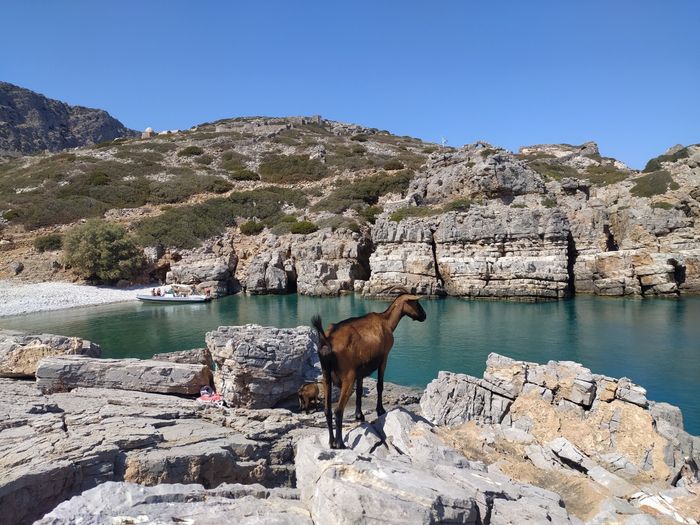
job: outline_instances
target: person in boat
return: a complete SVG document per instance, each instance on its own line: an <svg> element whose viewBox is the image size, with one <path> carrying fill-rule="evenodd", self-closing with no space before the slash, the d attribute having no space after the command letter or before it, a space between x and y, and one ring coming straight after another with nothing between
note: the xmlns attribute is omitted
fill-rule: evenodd
<svg viewBox="0 0 700 525"><path fill-rule="evenodd" d="M211 298L211 289L207 289L206 292L206 298Z"/></svg>
<svg viewBox="0 0 700 525"><path fill-rule="evenodd" d="M151 292L151 296L155 296L156 295L156 291L155 288L152 288Z"/></svg>

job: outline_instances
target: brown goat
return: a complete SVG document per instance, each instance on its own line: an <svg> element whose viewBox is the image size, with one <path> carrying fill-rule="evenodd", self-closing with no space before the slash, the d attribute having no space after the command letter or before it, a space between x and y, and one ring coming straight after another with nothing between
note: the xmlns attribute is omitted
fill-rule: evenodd
<svg viewBox="0 0 700 525"><path fill-rule="evenodd" d="M315 410L319 404L319 397L320 391L317 383L307 383L299 387L298 391L298 395L300 410L305 410L306 414L308 414L313 400Z"/></svg>
<svg viewBox="0 0 700 525"><path fill-rule="evenodd" d="M331 448L345 448L342 438L342 422L344 410L354 386L356 390L356 402L355 419L363 422L364 416L361 409L362 385L363 379L378 369L377 386L378 397L376 409L378 417L385 413L382 402L383 382L388 356L394 341L393 332L404 315L421 322L426 319L426 313L418 302L419 296L403 293L397 297L383 313L373 312L361 317L351 318L329 326L328 332L324 332L320 316L313 316L312 325L319 333L320 341L318 352L324 379L324 398L325 412L329 433L329 444ZM334 438L331 406L331 381L340 388L340 395L335 412L336 427Z"/></svg>

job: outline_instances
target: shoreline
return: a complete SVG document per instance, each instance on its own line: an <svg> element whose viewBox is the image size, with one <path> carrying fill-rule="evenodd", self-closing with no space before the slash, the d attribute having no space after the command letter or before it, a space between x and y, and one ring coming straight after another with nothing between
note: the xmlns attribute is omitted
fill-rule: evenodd
<svg viewBox="0 0 700 525"><path fill-rule="evenodd" d="M21 283L15 283L5 280L0 280L0 319L36 313L67 309L132 301L137 301L136 293L150 293L152 286L134 286L126 288L119 288L107 286L95 286L65 282Z"/></svg>

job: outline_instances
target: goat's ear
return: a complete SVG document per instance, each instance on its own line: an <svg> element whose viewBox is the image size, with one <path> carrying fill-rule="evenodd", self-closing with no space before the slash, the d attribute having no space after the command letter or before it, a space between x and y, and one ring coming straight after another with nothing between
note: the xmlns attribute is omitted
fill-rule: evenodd
<svg viewBox="0 0 700 525"><path fill-rule="evenodd" d="M415 301L421 300L420 299L420 297L416 295L408 295L407 297L406 295L406 300Z"/></svg>

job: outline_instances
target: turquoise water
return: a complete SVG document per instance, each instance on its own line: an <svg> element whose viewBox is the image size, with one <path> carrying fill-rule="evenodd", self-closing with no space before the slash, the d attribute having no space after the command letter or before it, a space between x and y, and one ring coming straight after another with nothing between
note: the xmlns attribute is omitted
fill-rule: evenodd
<svg viewBox="0 0 700 525"><path fill-rule="evenodd" d="M534 304L503 302L467 301L452 298L422 302L428 316L425 323L404 319L396 330L396 342L389 361L386 380L409 385L424 386L443 369L481 376L488 353L496 352L518 359L542 362L550 360L575 360L595 372L617 377L626 376L648 389L648 399L668 402L682 407L687 431L700 435L700 298L631 300L579 297L573 300ZM67 310L0 319L0 327L80 336L102 344L104 357L149 357L156 353L204 346L204 333L219 326L251 323L288 327L307 324L313 314L320 313L325 324L371 311L383 310L388 303L349 296L337 298L316 298L292 295L251 297L242 295L229 297L201 305L160 305L133 303Z"/></svg>

